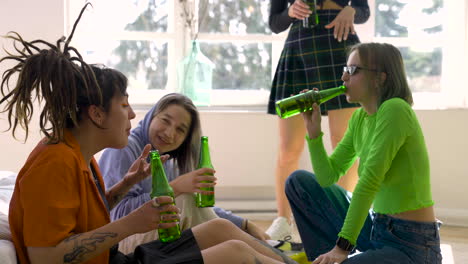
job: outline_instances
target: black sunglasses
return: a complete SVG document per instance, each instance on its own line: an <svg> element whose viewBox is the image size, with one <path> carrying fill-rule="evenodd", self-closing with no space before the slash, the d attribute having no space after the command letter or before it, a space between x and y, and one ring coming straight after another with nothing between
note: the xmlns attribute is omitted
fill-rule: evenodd
<svg viewBox="0 0 468 264"><path fill-rule="evenodd" d="M357 70L365 70L378 72L377 71L376 69L370 69L361 67L359 66L353 65L351 66L344 66L343 68L343 72L349 74L350 76L355 74L356 72L357 74Z"/></svg>

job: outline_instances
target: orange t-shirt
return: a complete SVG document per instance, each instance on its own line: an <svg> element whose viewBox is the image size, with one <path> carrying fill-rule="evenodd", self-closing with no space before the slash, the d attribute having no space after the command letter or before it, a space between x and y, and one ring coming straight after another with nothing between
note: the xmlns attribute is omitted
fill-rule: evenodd
<svg viewBox="0 0 468 264"><path fill-rule="evenodd" d="M41 141L32 152L18 175L9 209L9 222L13 239L19 260L21 264L30 263L27 253L27 247L51 247L55 246L65 239L73 235L94 230L109 223L110 218L104 203L94 182L93 176L84 160L77 142L70 131L65 131L65 143L61 143L48 145ZM105 251L100 255L86 263L94 263L107 264L109 260L109 251ZM92 165L103 188L104 184L96 162L93 157Z"/></svg>

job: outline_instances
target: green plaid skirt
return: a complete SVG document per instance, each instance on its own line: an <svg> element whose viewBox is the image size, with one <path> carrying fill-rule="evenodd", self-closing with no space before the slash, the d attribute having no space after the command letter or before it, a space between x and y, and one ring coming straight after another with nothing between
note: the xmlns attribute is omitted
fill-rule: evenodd
<svg viewBox="0 0 468 264"><path fill-rule="evenodd" d="M343 68L346 64L347 56L347 49L351 46L359 42L357 35L348 35L348 40L339 42L333 37L333 29L325 29L324 26L330 23L336 16L340 10L318 10L319 19L320 23L314 29L307 29L302 27L302 20L298 20L293 23L291 27L280 58L272 84L270 96L268 104L268 113L272 114L276 114L275 107L275 102L284 98L288 97L292 94L297 94L304 89L310 89L317 88L320 90L341 86L343 82L341 79ZM321 105L322 114L326 115L328 110L357 107L360 105L348 103L344 94Z"/></svg>

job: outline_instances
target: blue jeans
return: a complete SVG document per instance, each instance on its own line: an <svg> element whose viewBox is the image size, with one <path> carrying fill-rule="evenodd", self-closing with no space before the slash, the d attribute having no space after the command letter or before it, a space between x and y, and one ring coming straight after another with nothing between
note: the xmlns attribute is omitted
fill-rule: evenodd
<svg viewBox="0 0 468 264"><path fill-rule="evenodd" d="M442 259L440 248L439 227L438 223L430 223L410 221L395 218L380 214L369 214L366 220L358 238L356 248L360 253L353 255L342 264L393 263L403 264L408 263L430 263L440 264ZM293 172L286 182L286 192L308 259L313 260L320 255L329 251L334 247L337 236L342 227L349 205L351 194L336 184L329 187L324 188L319 185L314 174L307 171L300 170Z"/></svg>

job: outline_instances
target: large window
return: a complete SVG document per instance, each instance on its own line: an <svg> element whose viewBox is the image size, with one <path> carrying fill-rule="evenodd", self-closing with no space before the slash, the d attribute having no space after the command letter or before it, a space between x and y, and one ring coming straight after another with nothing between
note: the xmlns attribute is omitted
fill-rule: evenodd
<svg viewBox="0 0 468 264"><path fill-rule="evenodd" d="M73 43L81 52L87 62L96 63L101 63L121 71L129 78L129 92L133 104L152 104L162 95L170 91L175 84L173 66L175 49L174 44L177 38L174 32L174 0L98 0L92 2L92 6L85 11L76 31ZM68 27L70 29L85 1L68 0Z"/></svg>
<svg viewBox="0 0 468 264"><path fill-rule="evenodd" d="M372 1L374 16L369 22L372 27L371 41L391 43L399 48L403 56L410 86L413 92L416 107L424 109L454 107L466 107L465 100L467 94L457 80L462 74L459 62L466 56L467 48L459 45L465 42L464 33L466 29L465 13L462 1L426 0L419 1L403 0L377 0Z"/></svg>
<svg viewBox="0 0 468 264"><path fill-rule="evenodd" d="M273 35L268 27L269 0L95 0L80 22L74 41L87 61L102 63L120 70L128 76L130 81L129 91L134 104L151 104L163 94L179 90L177 78L177 65L190 51L191 39L196 35L201 51L214 65L212 81L211 106L238 106L245 109L246 105L265 107L273 75L287 32ZM467 93L459 79L464 74L467 42L466 8L462 1L426 0L417 1L405 0L369 0L372 15L368 22L356 28L362 41L389 42L400 48L414 95L416 108L460 107L465 106ZM85 1L68 0L68 29Z"/></svg>

